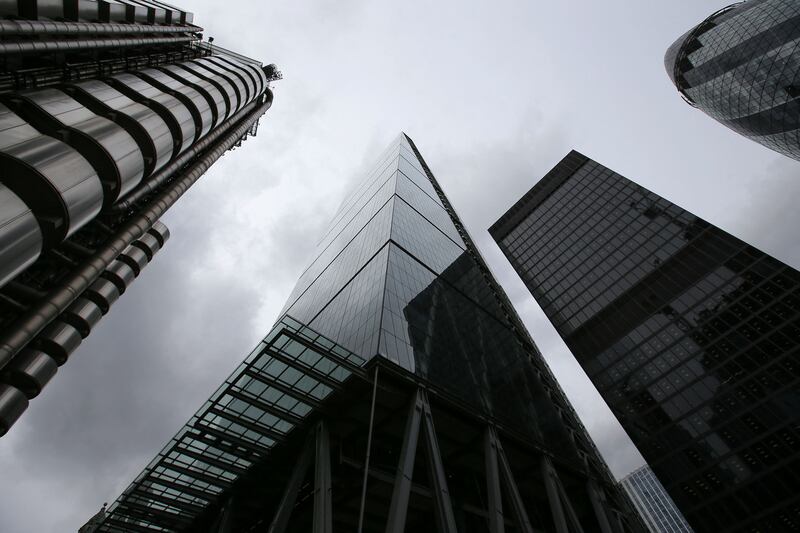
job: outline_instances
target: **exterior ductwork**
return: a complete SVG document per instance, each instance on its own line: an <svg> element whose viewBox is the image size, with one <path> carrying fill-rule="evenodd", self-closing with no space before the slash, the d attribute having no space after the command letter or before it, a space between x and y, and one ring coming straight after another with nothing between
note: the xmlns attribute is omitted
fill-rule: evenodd
<svg viewBox="0 0 800 533"><path fill-rule="evenodd" d="M33 349L26 349L21 352L11 365L4 370L2 378L5 383L22 391L28 399L34 399L57 372L58 366L54 359L42 351Z"/></svg>
<svg viewBox="0 0 800 533"><path fill-rule="evenodd" d="M0 437L4 434L28 406L28 400L35 398L55 374L58 367L66 363L71 355L99 322L113 304L169 238L169 230L158 221L140 237L134 241L101 273L99 278L77 298L35 338L22 350L0 371Z"/></svg>
<svg viewBox="0 0 800 533"><path fill-rule="evenodd" d="M202 28L192 25L193 15L156 0L0 0L0 54L7 58L0 67L0 384L3 388L0 410L0 433L4 433L74 351L164 245L170 233L158 220L222 154L256 133L259 118L270 106L273 98L267 81L281 78L279 73L266 75L258 61L200 41Z"/></svg>
<svg viewBox="0 0 800 533"><path fill-rule="evenodd" d="M0 55L7 56L18 54L35 54L69 52L107 48L124 48L150 46L187 43L199 40L199 37L192 35L186 36L144 37L134 37L106 39L91 39L36 41L0 42Z"/></svg>
<svg viewBox="0 0 800 533"><path fill-rule="evenodd" d="M0 436L5 435L10 427L11 427L28 407L28 399L22 391L8 384L0 384Z"/></svg>
<svg viewBox="0 0 800 533"><path fill-rule="evenodd" d="M39 36L50 35L73 36L87 36L115 34L120 35L149 34L189 33L203 32L202 28L195 26L162 26L146 24L129 24L109 23L101 24L85 22L42 21L21 20L0 20L0 37L15 35L34 35Z"/></svg>
<svg viewBox="0 0 800 533"><path fill-rule="evenodd" d="M269 102L273 96L257 73L258 68L234 60L214 61L210 59L172 66L164 70L146 69L140 75L122 74L109 79L110 85L96 79L65 86L64 90L46 89L26 92L6 99L14 110L0 104L0 132L8 132L0 140L0 160L6 161L8 172L0 171L0 196L4 207L0 221L0 287L37 258L42 249L57 244L93 219L103 206L108 207L135 189L116 210L121 210L164 183L171 175L223 134L234 122L235 116L220 124L236 110L248 109L256 94L266 94Z"/></svg>

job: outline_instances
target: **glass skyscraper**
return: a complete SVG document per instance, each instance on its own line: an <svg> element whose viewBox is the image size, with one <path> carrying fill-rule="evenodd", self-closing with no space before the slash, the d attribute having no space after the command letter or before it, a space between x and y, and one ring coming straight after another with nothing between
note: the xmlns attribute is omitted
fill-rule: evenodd
<svg viewBox="0 0 800 533"><path fill-rule="evenodd" d="M490 232L692 527L700 532L789 531L800 529L800 272L573 150L493 225Z"/></svg>
<svg viewBox="0 0 800 533"><path fill-rule="evenodd" d="M218 158L256 132L258 120L273 103L269 82L281 76L274 67L201 41L202 28L193 24L193 14L155 0L0 1L0 288L0 436L5 434L79 345L164 244L170 233L158 220Z"/></svg>
<svg viewBox="0 0 800 533"><path fill-rule="evenodd" d="M627 493L651 533L692 533L692 530L649 466L644 465L621 480L620 484Z"/></svg>
<svg viewBox="0 0 800 533"><path fill-rule="evenodd" d="M729 128L765 146L800 161L800 4L795 0L749 0L734 4L712 14L677 40L668 50L665 57L665 65L670 78L686 100Z"/></svg>
<svg viewBox="0 0 800 533"><path fill-rule="evenodd" d="M414 144L402 133L346 196L272 330L109 509L100 531L251 531L412 531L505 531L642 531L639 523L555 380Z"/></svg>

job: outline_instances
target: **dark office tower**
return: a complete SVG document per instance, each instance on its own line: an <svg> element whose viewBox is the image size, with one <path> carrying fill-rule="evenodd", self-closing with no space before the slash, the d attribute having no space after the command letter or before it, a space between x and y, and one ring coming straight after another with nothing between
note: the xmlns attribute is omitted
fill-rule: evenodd
<svg viewBox="0 0 800 533"><path fill-rule="evenodd" d="M692 530L649 466L644 465L621 480L620 484L628 495L651 533L692 533Z"/></svg>
<svg viewBox="0 0 800 533"><path fill-rule="evenodd" d="M165 242L169 232L157 220L224 153L255 133L259 118L270 106L273 98L268 83L280 75L275 68L201 41L201 28L192 24L193 15L155 0L94 0L0 1L0 436L4 435L38 393Z"/></svg>
<svg viewBox="0 0 800 533"><path fill-rule="evenodd" d="M491 233L690 524L699 532L794 531L800 528L800 300L800 272L580 154L572 151L491 228Z"/></svg>
<svg viewBox="0 0 800 533"><path fill-rule="evenodd" d="M740 2L715 12L677 40L666 52L665 63L668 74L686 101L733 130L769 148L800 161L800 3L796 0L749 0Z"/></svg>
<svg viewBox="0 0 800 533"><path fill-rule="evenodd" d="M637 522L628 523L627 501L612 481L586 433L413 143L402 134L344 199L274 328L110 508L99 531L348 531L379 532L425 531L498 532L639 531Z"/></svg>

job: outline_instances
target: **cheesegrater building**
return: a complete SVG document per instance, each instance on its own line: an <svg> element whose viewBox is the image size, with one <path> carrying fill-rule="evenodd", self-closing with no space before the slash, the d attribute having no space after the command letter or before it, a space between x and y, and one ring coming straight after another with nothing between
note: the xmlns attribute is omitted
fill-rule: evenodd
<svg viewBox="0 0 800 533"><path fill-rule="evenodd" d="M800 523L800 272L577 152L571 152L490 228L492 235L694 530L705 533L729 532L798 531Z"/></svg>
<svg viewBox="0 0 800 533"><path fill-rule="evenodd" d="M789 157L800 160L800 3L796 0L748 0L733 4L715 12L679 38L668 50L665 56L665 65L669 76L685 100L732 130Z"/></svg>
<svg viewBox="0 0 800 533"><path fill-rule="evenodd" d="M193 24L193 14L155 0L108 0L0 1L0 436L4 435L102 317L163 246L170 233L159 219L217 159L256 132L259 119L272 104L271 80L281 77L273 65L263 66L260 62L201 41L202 28Z"/></svg>
<svg viewBox="0 0 800 533"><path fill-rule="evenodd" d="M481 532L622 532L643 530L562 392L414 144L402 133L344 200L272 330L121 495L104 516L98 531L229 531L400 532L404 531Z"/></svg>

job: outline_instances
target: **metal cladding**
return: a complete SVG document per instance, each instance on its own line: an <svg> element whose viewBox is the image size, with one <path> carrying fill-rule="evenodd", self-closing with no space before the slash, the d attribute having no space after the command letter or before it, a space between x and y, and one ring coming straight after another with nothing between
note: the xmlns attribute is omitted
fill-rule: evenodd
<svg viewBox="0 0 800 533"><path fill-rule="evenodd" d="M0 435L5 432L81 342L164 245L170 233L158 220L222 155L256 134L259 119L272 104L272 95L260 62L202 41L202 28L192 24L193 15L157 0L0 0L0 55L6 59L0 67L0 384L4 394L0 411Z"/></svg>
<svg viewBox="0 0 800 533"><path fill-rule="evenodd" d="M131 245L120 255L119 260L125 263L133 269L135 274L138 276L143 268L145 267L149 260L146 253L141 248Z"/></svg>
<svg viewBox="0 0 800 533"><path fill-rule="evenodd" d="M18 389L10 385L4 384L0 384L0 436L5 435L10 428L28 407L28 398Z"/></svg>
<svg viewBox="0 0 800 533"><path fill-rule="evenodd" d="M0 16L20 17L27 20L13 20L24 29L18 30L12 25L8 25L10 34L23 32L30 25L37 31L45 34L58 33L67 33L58 22L52 21L36 23L38 19L55 19L71 21L87 21L79 23L91 27L93 31L85 30L86 33L132 33L130 29L123 25L113 23L190 25L193 20L193 14L154 0L138 0L134 2L127 2L116 0L88 0L21 2L13 0L1 0L0 5ZM68 33L85 33L80 30L74 30ZM184 26L180 31L188 31ZM146 33L155 32L151 28ZM190 29L200 29L195 26Z"/></svg>
<svg viewBox="0 0 800 533"><path fill-rule="evenodd" d="M60 315L47 326L31 344L34 348L24 348L0 373L0 436L2 436L28 406L28 400L36 397L55 374L58 367L66 363L70 356L109 310L113 304L169 238L169 230L160 222L156 222L151 229L130 245L103 273L99 278Z"/></svg>
<svg viewBox="0 0 800 533"><path fill-rule="evenodd" d="M77 329L82 338L87 338L89 334L94 326L99 322L103 315L101 308L95 303L89 299L85 298L78 298L67 310L62 316L65 321Z"/></svg>
<svg viewBox="0 0 800 533"><path fill-rule="evenodd" d="M42 245L42 233L35 216L32 211L15 193L0 183L0 281L12 278L32 263L39 255Z"/></svg>
<svg viewBox="0 0 800 533"><path fill-rule="evenodd" d="M665 53L665 67L672 82L688 102L732 130L786 156L800 161L800 45L800 3L795 0L749 0L731 5L712 14L678 39Z"/></svg>
<svg viewBox="0 0 800 533"><path fill-rule="evenodd" d="M42 350L53 358L59 366L63 365L68 359L71 354L80 344L83 338L79 331L73 326L65 322L55 321L48 326L42 333L39 338L39 343Z"/></svg>
<svg viewBox="0 0 800 533"><path fill-rule="evenodd" d="M104 82L97 80L87 80L76 84L67 89L70 94L95 112L115 122L131 134L136 141L145 158L145 174L149 174L165 165L171 157L173 152L173 144L171 132L165 121L155 112L142 104L134 101Z"/></svg>
<svg viewBox="0 0 800 533"><path fill-rule="evenodd" d="M117 74L106 80L89 80L66 85L62 89L40 89L17 94L6 99L14 110L0 103L0 205L0 287L33 262L45 247L61 242L94 218L104 206L112 205L218 125L238 112L266 90L266 79L260 68L231 59L207 58L138 72Z"/></svg>
<svg viewBox="0 0 800 533"><path fill-rule="evenodd" d="M141 151L131 135L115 123L92 112L85 106L62 91L55 89L44 89L18 94L19 98L25 102L16 106L18 110L25 109L31 124L44 133L58 138L84 154L98 173L105 188L105 203L110 204L136 186L144 176L144 161Z"/></svg>
<svg viewBox="0 0 800 533"><path fill-rule="evenodd" d="M29 400L36 397L57 372L58 366L54 359L42 351L33 349L25 349L18 356L3 372L4 381L22 391Z"/></svg>
<svg viewBox="0 0 800 533"><path fill-rule="evenodd" d="M121 294L119 290L114 283L106 279L100 278L93 283L86 291L84 296L94 302L101 310L104 315L110 310L111 305L116 302Z"/></svg>
<svg viewBox="0 0 800 533"><path fill-rule="evenodd" d="M135 271L126 263L117 259L111 263L101 276L113 282L122 295L136 277Z"/></svg>

